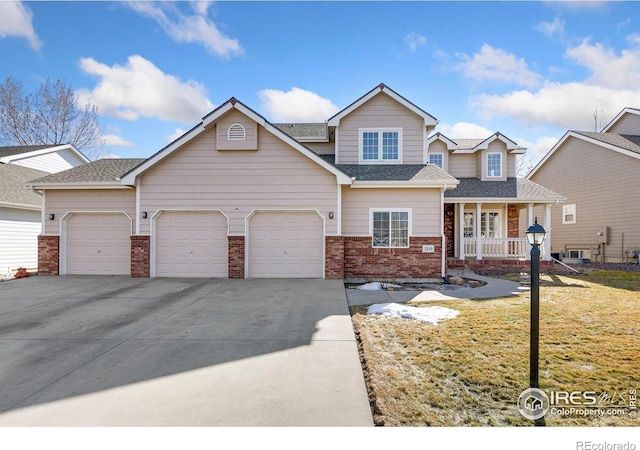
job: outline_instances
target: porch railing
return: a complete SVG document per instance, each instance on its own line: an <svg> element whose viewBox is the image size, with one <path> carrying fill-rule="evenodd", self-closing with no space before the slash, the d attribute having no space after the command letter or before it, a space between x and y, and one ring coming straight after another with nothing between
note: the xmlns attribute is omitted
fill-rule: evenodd
<svg viewBox="0 0 640 450"><path fill-rule="evenodd" d="M525 258L526 258L529 251L528 243L526 238L481 238L482 248L482 257ZM464 243L463 248L464 252L464 256L477 256L477 238L464 238Z"/></svg>

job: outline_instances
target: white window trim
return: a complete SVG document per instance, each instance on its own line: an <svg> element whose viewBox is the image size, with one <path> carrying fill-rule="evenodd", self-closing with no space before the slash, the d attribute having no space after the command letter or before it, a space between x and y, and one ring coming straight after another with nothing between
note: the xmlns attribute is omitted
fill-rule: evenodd
<svg viewBox="0 0 640 450"><path fill-rule="evenodd" d="M359 128L358 131L359 159L359 164L402 164L403 156L403 135L401 127L394 127L392 128ZM382 132L398 132L398 160L386 160L382 159ZM377 132L379 141L379 154L376 160L363 158L363 132Z"/></svg>
<svg viewBox="0 0 640 450"><path fill-rule="evenodd" d="M227 139L230 141L242 141L246 140L246 130L245 128L242 124L238 123L234 123L228 128L227 135ZM242 135L237 137L236 135L232 136L232 129L236 129L237 130L241 129L242 131Z"/></svg>
<svg viewBox="0 0 640 450"><path fill-rule="evenodd" d="M503 154L499 152L488 152L486 155L486 177L489 178L503 178L503 170L504 172L503 163ZM490 175L489 168L489 157L492 155L498 155L500 158L500 174L498 175Z"/></svg>
<svg viewBox="0 0 640 450"><path fill-rule="evenodd" d="M562 206L562 223L565 224L575 224L576 222L577 217L576 210L576 204L567 204ZM570 221L566 220L566 216L570 214L574 215L573 216L573 220Z"/></svg>
<svg viewBox="0 0 640 450"><path fill-rule="evenodd" d="M434 153L429 153L428 157L428 161L431 165L430 159L432 154L433 155L440 155L442 158L442 166L438 166L441 167L443 170L444 168L444 162L445 158L444 157L444 153L440 152L432 152Z"/></svg>
<svg viewBox="0 0 640 450"><path fill-rule="evenodd" d="M369 235L371 238L371 242L372 248L408 248L410 247L412 232L412 208L369 208ZM373 240L374 236L373 229L373 214L376 212L386 212L390 213L395 212L408 212L408 239L407 246L397 247L393 246L385 247L373 247Z"/></svg>

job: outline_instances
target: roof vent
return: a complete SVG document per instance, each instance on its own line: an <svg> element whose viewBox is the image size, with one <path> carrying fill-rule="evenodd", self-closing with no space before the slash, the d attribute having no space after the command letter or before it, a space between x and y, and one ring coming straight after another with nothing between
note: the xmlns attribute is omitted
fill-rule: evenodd
<svg viewBox="0 0 640 450"><path fill-rule="evenodd" d="M241 140L246 140L246 132L244 126L238 123L231 125L228 130L228 140L232 140L236 141Z"/></svg>

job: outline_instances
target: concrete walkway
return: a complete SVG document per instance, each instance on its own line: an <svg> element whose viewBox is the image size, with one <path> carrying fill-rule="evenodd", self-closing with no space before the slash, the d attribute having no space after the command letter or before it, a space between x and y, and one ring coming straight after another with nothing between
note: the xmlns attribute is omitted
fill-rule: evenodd
<svg viewBox="0 0 640 450"><path fill-rule="evenodd" d="M484 286L474 288L466 287L448 290L400 291L370 291L346 288L346 293L349 306L366 305L377 303L406 303L424 301L437 301L463 299L482 299L513 296L524 292L528 292L529 288L523 286L518 282L489 277L485 277L468 270L451 270L448 274L486 282Z"/></svg>

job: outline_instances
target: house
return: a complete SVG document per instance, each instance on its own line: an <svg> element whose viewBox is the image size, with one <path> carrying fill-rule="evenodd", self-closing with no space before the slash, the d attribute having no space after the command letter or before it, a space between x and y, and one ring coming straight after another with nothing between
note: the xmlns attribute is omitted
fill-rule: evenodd
<svg viewBox="0 0 640 450"><path fill-rule="evenodd" d="M640 217L640 109L625 108L600 132L568 131L529 173L527 179L544 185L565 195L567 199L561 208L554 209L550 218L550 224L553 231L550 241L551 249L555 256L569 262L635 262L640 248L640 229L637 222Z"/></svg>
<svg viewBox="0 0 640 450"><path fill-rule="evenodd" d="M89 162L84 156L71 145L52 146L48 145L24 146L0 147L0 275L10 274L20 267L34 270L37 266L37 238L41 231L41 195L28 189L25 182L55 172L65 170Z"/></svg>
<svg viewBox="0 0 640 450"><path fill-rule="evenodd" d="M30 186L45 196L43 232L40 237L39 272L50 274L122 274L137 277L161 277L170 276L242 278L257 277L440 279L450 268L491 262L491 266L526 264L524 239L513 235L518 228L517 208L558 203L562 197L528 180L515 180L515 157L524 150L500 133L477 141L456 141L434 132L438 120L382 83L323 123L273 124L234 97L218 107L188 132L146 160L103 160L31 181Z"/></svg>

